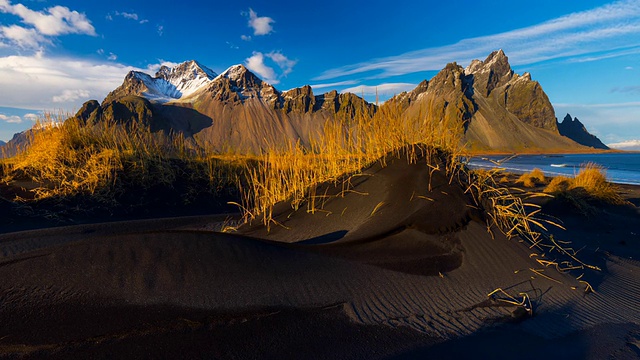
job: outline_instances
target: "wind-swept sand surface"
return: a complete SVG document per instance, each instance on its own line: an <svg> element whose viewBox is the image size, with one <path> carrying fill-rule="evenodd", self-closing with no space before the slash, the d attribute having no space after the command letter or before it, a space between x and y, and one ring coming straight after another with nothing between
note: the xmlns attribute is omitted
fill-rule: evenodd
<svg viewBox="0 0 640 360"><path fill-rule="evenodd" d="M390 160L387 167L373 166L352 180L353 187L342 197L330 197L311 215L306 206L295 212L283 205L270 232L258 226L241 228L237 234L224 234L206 230L221 219L189 218L90 225L5 234L0 236L0 355L5 357L98 358L461 358L467 356L505 358L636 358L640 357L640 215L633 205L584 221L568 219L569 231L554 234L568 240L603 271L586 271L582 279L541 266L524 243L503 237L496 228L490 235L483 215L461 188L438 171L431 176L426 165L407 165L406 160ZM533 303L533 315L488 295L499 287L514 297L526 293ZM343 190L328 185L317 192L329 195ZM585 293L585 278L597 292ZM614 244L612 237L626 236Z"/></svg>

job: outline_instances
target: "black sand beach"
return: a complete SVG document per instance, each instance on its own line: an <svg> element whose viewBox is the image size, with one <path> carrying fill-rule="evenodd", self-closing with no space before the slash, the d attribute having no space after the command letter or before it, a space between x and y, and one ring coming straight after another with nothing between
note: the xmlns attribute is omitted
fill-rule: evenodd
<svg viewBox="0 0 640 360"><path fill-rule="evenodd" d="M597 207L593 214L584 215L560 204L544 204L545 212L561 220L567 230L551 230L556 239L570 240L584 262L598 266L602 271L561 272L538 261L541 255L517 238L508 239L495 228L488 230L485 215L476 208L464 188L438 172L429 177L429 168L393 160L384 168L373 166L354 179L352 191L342 197L332 197L311 214L304 207L296 211L282 206L269 233L262 226L246 226L231 234L215 232L224 216L206 216L92 224L0 234L0 354L4 358L239 358L327 358L350 359L415 358L457 359L462 358L575 359L640 358L640 212L637 206L640 188L623 186L628 205ZM530 306L510 304L508 299L528 299ZM328 185L322 193L341 191Z"/></svg>

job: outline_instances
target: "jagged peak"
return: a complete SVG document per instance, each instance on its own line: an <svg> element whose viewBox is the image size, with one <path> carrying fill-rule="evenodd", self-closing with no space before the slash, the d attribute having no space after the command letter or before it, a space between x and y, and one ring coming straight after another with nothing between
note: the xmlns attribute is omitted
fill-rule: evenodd
<svg viewBox="0 0 640 360"><path fill-rule="evenodd" d="M191 80L199 78L206 78L209 80L213 80L217 75L214 71L194 60L190 60L179 64L172 68L165 65L163 65L155 75L156 78L162 78L171 82L172 79L178 78L181 80Z"/></svg>
<svg viewBox="0 0 640 360"><path fill-rule="evenodd" d="M509 63L508 58L502 49L490 53L485 60L481 61L477 59L472 60L470 64L465 69L465 74L467 75L481 73L491 72L501 75L512 75L513 71Z"/></svg>
<svg viewBox="0 0 640 360"><path fill-rule="evenodd" d="M240 64L236 64L231 66L223 72L217 77L222 77L227 78L231 80L236 80L241 78L242 77L248 72L255 76L255 75L248 70L244 65Z"/></svg>
<svg viewBox="0 0 640 360"><path fill-rule="evenodd" d="M301 96L301 95L313 97L314 96L312 87L309 85L304 85L304 86L287 90L283 92L282 93L283 96L288 97L292 97Z"/></svg>

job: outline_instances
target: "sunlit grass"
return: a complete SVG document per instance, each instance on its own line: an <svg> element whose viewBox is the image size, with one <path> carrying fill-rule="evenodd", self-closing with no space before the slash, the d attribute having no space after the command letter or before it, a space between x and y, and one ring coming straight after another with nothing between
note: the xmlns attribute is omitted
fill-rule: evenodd
<svg viewBox="0 0 640 360"><path fill-rule="evenodd" d="M516 183L521 183L523 187L531 188L548 183L543 172L538 168L534 168L531 172L523 174L517 179Z"/></svg>

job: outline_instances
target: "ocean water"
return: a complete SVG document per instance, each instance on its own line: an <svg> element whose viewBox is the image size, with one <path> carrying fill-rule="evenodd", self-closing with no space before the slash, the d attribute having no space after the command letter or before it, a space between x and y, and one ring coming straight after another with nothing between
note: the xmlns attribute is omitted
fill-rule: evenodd
<svg viewBox="0 0 640 360"><path fill-rule="evenodd" d="M608 153L604 154L577 154L555 155L519 155L513 158L506 160L507 156L490 156L474 157L470 159L468 165L472 168L491 168L500 167L514 173L522 173L529 172L535 168L539 168L548 176L555 176L559 175L572 176L576 175L579 171L581 166L589 162L595 163L601 165L606 170L607 178L612 182L622 184L629 184L640 185L640 153ZM500 162L500 166L490 161Z"/></svg>

